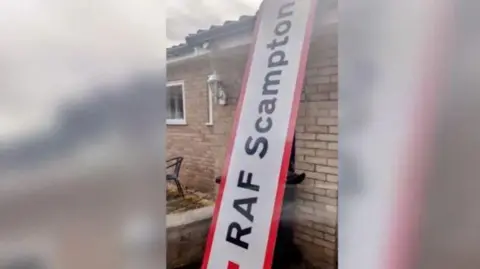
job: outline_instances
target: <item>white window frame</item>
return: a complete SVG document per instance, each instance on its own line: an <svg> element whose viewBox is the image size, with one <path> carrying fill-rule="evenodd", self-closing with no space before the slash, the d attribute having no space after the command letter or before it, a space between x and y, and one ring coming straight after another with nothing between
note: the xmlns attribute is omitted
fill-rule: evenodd
<svg viewBox="0 0 480 269"><path fill-rule="evenodd" d="M212 126L213 124L213 97L212 92L208 86L207 85L208 97L208 104L207 102L208 110L208 122L205 124L208 126Z"/></svg>
<svg viewBox="0 0 480 269"><path fill-rule="evenodd" d="M183 80L178 80L180 81L171 81L167 83L167 90L168 92L168 87L177 86L181 86L182 88L182 93L183 111L183 119L166 119L166 124L169 125L185 125L187 124L186 119L186 101L185 84Z"/></svg>

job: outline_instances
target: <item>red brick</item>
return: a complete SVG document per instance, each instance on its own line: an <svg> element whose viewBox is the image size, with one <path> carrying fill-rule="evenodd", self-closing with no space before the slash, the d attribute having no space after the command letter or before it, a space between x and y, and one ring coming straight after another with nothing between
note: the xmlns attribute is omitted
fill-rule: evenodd
<svg viewBox="0 0 480 269"><path fill-rule="evenodd" d="M331 150L338 150L338 143L328 143L328 149Z"/></svg>
<svg viewBox="0 0 480 269"><path fill-rule="evenodd" d="M313 240L314 244L325 247L326 248L330 249L334 249L336 248L334 243L326 241L327 240L319 239L318 238Z"/></svg>
<svg viewBox="0 0 480 269"><path fill-rule="evenodd" d="M336 118L318 118L316 123L319 125L332 126L334 126L338 124L338 122Z"/></svg>
<svg viewBox="0 0 480 269"><path fill-rule="evenodd" d="M316 156L316 152L315 149L299 148L297 148L296 151L296 155L312 156L312 157Z"/></svg>
<svg viewBox="0 0 480 269"><path fill-rule="evenodd" d="M338 182L338 176L336 175L327 175L327 179L325 179L329 182Z"/></svg>
<svg viewBox="0 0 480 269"><path fill-rule="evenodd" d="M337 198L338 196L338 191L336 190L327 190L326 193L327 197Z"/></svg>
<svg viewBox="0 0 480 269"><path fill-rule="evenodd" d="M337 158L338 154L338 152L337 151L329 150L316 150L314 156L320 157L333 158Z"/></svg>
<svg viewBox="0 0 480 269"><path fill-rule="evenodd" d="M317 195L316 197L315 195L315 200L317 201L328 205L337 206L338 202L336 201L338 200L334 198L330 198L322 196Z"/></svg>
<svg viewBox="0 0 480 269"><path fill-rule="evenodd" d="M296 132L299 133L305 132L305 128L306 129L304 125L297 125L295 129Z"/></svg>
<svg viewBox="0 0 480 269"><path fill-rule="evenodd" d="M315 187L327 190L338 190L338 185L336 183L324 182L316 182Z"/></svg>
<svg viewBox="0 0 480 269"><path fill-rule="evenodd" d="M328 164L328 160L324 158L313 157L307 156L304 161L308 163L324 165L326 165Z"/></svg>
<svg viewBox="0 0 480 269"><path fill-rule="evenodd" d="M330 93L329 94L329 99L332 100L338 100L338 93L336 92L332 92Z"/></svg>
<svg viewBox="0 0 480 269"><path fill-rule="evenodd" d="M316 136L316 140L325 141L333 142L337 142L338 141L338 137L337 135L325 134L317 134Z"/></svg>
<svg viewBox="0 0 480 269"><path fill-rule="evenodd" d="M327 126L308 125L307 125L306 127L306 131L308 132L315 133L328 134L329 130Z"/></svg>
<svg viewBox="0 0 480 269"><path fill-rule="evenodd" d="M296 139L301 140L315 140L316 138L316 134L312 133L297 133L296 135Z"/></svg>
<svg viewBox="0 0 480 269"><path fill-rule="evenodd" d="M297 122L297 125L304 125L309 126L307 125L312 125L316 124L316 118L314 117L299 117L296 122Z"/></svg>
<svg viewBox="0 0 480 269"><path fill-rule="evenodd" d="M307 171L315 171L315 166L316 165L302 162L296 162L295 166L298 170L299 169Z"/></svg>
<svg viewBox="0 0 480 269"><path fill-rule="evenodd" d="M328 144L326 142L316 141L309 141L305 142L305 147L315 149L328 149Z"/></svg>
<svg viewBox="0 0 480 269"><path fill-rule="evenodd" d="M331 100L331 95L326 93L316 93L314 94L307 94L306 99L306 100L311 101L322 101Z"/></svg>
<svg viewBox="0 0 480 269"><path fill-rule="evenodd" d="M327 177L327 175L323 173L311 172L306 172L306 177L309 178L310 178L318 180L325 181Z"/></svg>
<svg viewBox="0 0 480 269"><path fill-rule="evenodd" d="M322 75L334 75L338 73L337 67L330 66L328 67L324 67L319 70L319 74Z"/></svg>
<svg viewBox="0 0 480 269"><path fill-rule="evenodd" d="M327 164L328 162L328 166L337 167L338 167L338 160L336 159L328 159Z"/></svg>
<svg viewBox="0 0 480 269"><path fill-rule="evenodd" d="M308 78L307 79L307 83L310 84L327 84L331 82L331 80L329 76L316 76Z"/></svg>
<svg viewBox="0 0 480 269"><path fill-rule="evenodd" d="M338 175L338 168L334 167L320 165L316 165L315 170L317 172L328 174Z"/></svg>

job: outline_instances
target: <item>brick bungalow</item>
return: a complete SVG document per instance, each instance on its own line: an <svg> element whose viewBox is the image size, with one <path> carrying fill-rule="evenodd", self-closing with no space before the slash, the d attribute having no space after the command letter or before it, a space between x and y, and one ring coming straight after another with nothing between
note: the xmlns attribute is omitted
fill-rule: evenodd
<svg viewBox="0 0 480 269"><path fill-rule="evenodd" d="M186 37L186 43L167 49L167 92L168 108L167 131L167 157L183 156L185 158L180 177L181 184L200 191L211 193L216 191L215 177L220 174L223 165L232 127L235 110L253 31L256 16L242 16L236 21L228 21L220 26L213 26L207 30L201 30ZM338 132L337 117L338 112L337 69L337 6L335 1L322 1L318 9L310 50L304 88L296 126L296 144L295 167L297 171L306 173L307 179L298 187L296 207L296 242L302 249L306 258L318 268L336 268L337 228L338 152L337 136ZM227 105L213 104L207 85L207 77L215 71L220 75L227 94Z"/></svg>

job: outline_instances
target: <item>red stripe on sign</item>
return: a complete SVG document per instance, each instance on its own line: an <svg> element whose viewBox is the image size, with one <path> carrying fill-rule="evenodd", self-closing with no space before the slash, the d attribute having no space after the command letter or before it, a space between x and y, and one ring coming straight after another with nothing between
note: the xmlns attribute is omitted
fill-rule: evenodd
<svg viewBox="0 0 480 269"><path fill-rule="evenodd" d="M442 74L445 70L440 70L444 65L438 60L445 59L446 48L445 44L449 39L445 36L449 23L442 21L452 8L447 8L444 3L449 0L445 0L441 3L435 2L431 4L437 8L433 18L436 31L445 31L442 33L436 32L425 48L425 58L423 62L427 67L424 74L424 80L420 82L418 101L414 109L418 112L412 120L412 130L416 130L410 139L405 158L408 162L409 170L400 187L397 208L394 212L399 215L394 217L386 262L386 269L407 269L413 266L418 254L419 241L419 223L423 201L425 180L428 175L434 141L430 139L433 135L435 130L436 92L439 86L439 82L444 78Z"/></svg>
<svg viewBox="0 0 480 269"><path fill-rule="evenodd" d="M269 235L263 269L271 269L275 247L276 240L283 202L283 199L285 188L286 179L288 171L291 152L297 117L300 100L305 77L306 66L310 45L310 41L316 12L317 0L311 0L311 4L306 29L299 67L293 101L292 102L292 109L289 121L286 143L285 143L281 170L279 176L277 190L275 200L275 206L272 217Z"/></svg>
<svg viewBox="0 0 480 269"><path fill-rule="evenodd" d="M240 268L239 265L233 262L229 261L228 264L227 269L238 269Z"/></svg>
<svg viewBox="0 0 480 269"><path fill-rule="evenodd" d="M201 269L207 269L211 252L212 245L218 220L219 210L220 210L227 177L230 164L231 156L238 128L238 124L243 105L247 84L251 68L252 60L260 24L261 20L261 11L264 6L262 2L256 19L254 33L254 39L250 46L249 57L246 65L242 82L242 86L236 109L233 126L224 165L222 171L221 180L212 218L212 221L208 235L204 257Z"/></svg>

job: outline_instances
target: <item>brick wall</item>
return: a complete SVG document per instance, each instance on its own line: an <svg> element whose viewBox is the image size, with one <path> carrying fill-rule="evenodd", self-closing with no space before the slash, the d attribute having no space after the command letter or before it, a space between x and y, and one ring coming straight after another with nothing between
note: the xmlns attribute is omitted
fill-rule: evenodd
<svg viewBox="0 0 480 269"><path fill-rule="evenodd" d="M184 81L186 119L187 125L167 125L167 133L166 154L167 158L179 156L185 157L180 174L180 181L188 187L194 187L198 190L203 191L208 191L212 189L214 156L210 146L208 137L212 132L212 127L205 124L208 122L206 78L210 70L207 60L204 59L196 61L191 61L187 64L167 68L167 75L168 81L175 81L180 80Z"/></svg>
<svg viewBox="0 0 480 269"><path fill-rule="evenodd" d="M200 191L209 193L215 190L214 178L221 173L230 136L237 100L240 90L246 59L246 48L239 48L233 53L225 53L220 56L210 58L206 57L167 67L167 77L169 81L183 80L185 85L186 111L186 117L187 125L176 126L172 125L167 125L167 157L181 156L185 157L180 176L180 181L185 185ZM215 69L225 83L228 96L228 106L213 105L213 126L207 126L208 117L206 77L211 74Z"/></svg>
<svg viewBox="0 0 480 269"><path fill-rule="evenodd" d="M295 232L296 240L301 247L308 260L314 263L317 268L327 269L336 267L337 204L338 186L338 122L337 117L338 113L337 66L337 36L333 34L317 39L312 43L308 60L305 85L297 121L296 132L296 171L306 173L306 179L297 189L297 208L296 213L297 223Z"/></svg>

